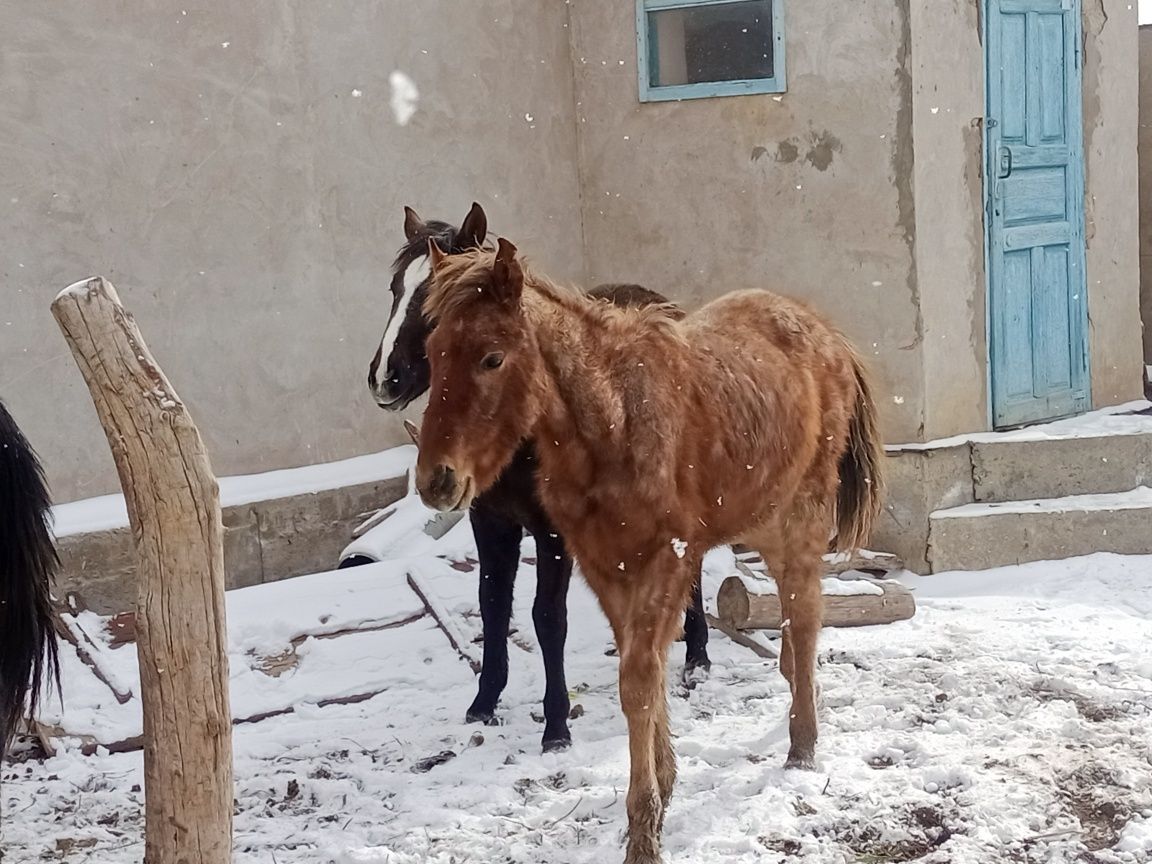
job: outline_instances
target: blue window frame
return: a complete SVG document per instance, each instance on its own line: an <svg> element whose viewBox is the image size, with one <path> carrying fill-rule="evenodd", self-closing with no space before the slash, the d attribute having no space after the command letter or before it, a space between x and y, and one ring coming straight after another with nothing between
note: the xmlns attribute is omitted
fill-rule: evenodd
<svg viewBox="0 0 1152 864"><path fill-rule="evenodd" d="M636 0L639 89L640 100L645 102L784 92L786 88L784 16L784 0Z"/></svg>

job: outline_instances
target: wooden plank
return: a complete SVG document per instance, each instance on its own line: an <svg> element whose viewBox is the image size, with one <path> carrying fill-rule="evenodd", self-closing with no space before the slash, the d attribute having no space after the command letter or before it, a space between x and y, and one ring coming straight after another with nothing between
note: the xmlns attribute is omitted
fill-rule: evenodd
<svg viewBox="0 0 1152 864"><path fill-rule="evenodd" d="M468 641L460 630L453 622L450 615L429 586L417 574L410 572L407 577L409 585L418 596L460 657L467 662L475 674L479 674L482 668L482 662L467 649Z"/></svg>
<svg viewBox="0 0 1152 864"><path fill-rule="evenodd" d="M55 630L59 636L73 646L79 658L93 673L96 678L106 685L120 704L125 704L131 700L133 694L117 687L101 667L97 659L100 650L90 637L79 625L73 616L57 607L53 619Z"/></svg>
<svg viewBox="0 0 1152 864"><path fill-rule="evenodd" d="M746 636L737 629L719 618L710 614L705 614L708 625L722 633L735 643L748 648L762 658L767 659L775 659L779 658L779 653L774 649Z"/></svg>

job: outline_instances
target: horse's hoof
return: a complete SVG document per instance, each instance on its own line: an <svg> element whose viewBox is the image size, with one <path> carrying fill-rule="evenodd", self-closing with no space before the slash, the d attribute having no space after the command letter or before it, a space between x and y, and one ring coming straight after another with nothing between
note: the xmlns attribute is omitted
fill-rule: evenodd
<svg viewBox="0 0 1152 864"><path fill-rule="evenodd" d="M816 766L814 752L809 750L804 750L792 749L789 753L785 763L785 769L794 769L810 771L816 771Z"/></svg>
<svg viewBox="0 0 1152 864"><path fill-rule="evenodd" d="M571 736L566 737L546 738L542 741L542 752L546 754L549 753L558 753L566 751L570 749L572 745Z"/></svg>
<svg viewBox="0 0 1152 864"><path fill-rule="evenodd" d="M710 662L706 661L701 663L686 664L682 672L682 682L689 690L694 689L699 684L708 680L710 676L711 666Z"/></svg>
<svg viewBox="0 0 1152 864"><path fill-rule="evenodd" d="M624 864L663 864L661 854L657 851L652 851L647 849L641 850L635 849L630 843L629 845Z"/></svg>
<svg viewBox="0 0 1152 864"><path fill-rule="evenodd" d="M466 723L480 723L489 726L496 726L501 725L493 710L484 710L472 708L466 713Z"/></svg>

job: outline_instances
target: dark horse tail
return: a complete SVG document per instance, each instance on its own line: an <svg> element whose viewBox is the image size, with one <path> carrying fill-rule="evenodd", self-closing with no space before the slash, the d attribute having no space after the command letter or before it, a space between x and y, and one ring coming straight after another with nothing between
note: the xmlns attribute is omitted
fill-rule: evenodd
<svg viewBox="0 0 1152 864"><path fill-rule="evenodd" d="M839 466L839 486L837 504L837 548L842 551L851 551L862 548L870 536L874 523L880 512L883 489L883 444L879 429L877 414L867 371L860 356L844 340L851 354L856 386L854 410L850 421L847 448L842 455Z"/></svg>
<svg viewBox="0 0 1152 864"><path fill-rule="evenodd" d="M41 467L34 452L8 412L0 402L0 757L27 705L30 712L35 709L46 672L50 679L59 680L56 638L52 618L50 586L58 561L49 525L50 499Z"/></svg>

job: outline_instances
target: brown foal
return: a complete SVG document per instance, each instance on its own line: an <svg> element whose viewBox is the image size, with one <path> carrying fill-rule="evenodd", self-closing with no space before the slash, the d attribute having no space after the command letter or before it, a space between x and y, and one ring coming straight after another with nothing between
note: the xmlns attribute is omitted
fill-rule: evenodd
<svg viewBox="0 0 1152 864"><path fill-rule="evenodd" d="M432 389L420 436L417 487L426 503L442 510L461 509L492 484L524 439L537 441L541 502L568 542L611 624L620 656L620 699L628 724L631 763L627 864L660 862L660 833L676 775L666 703L666 661L703 555L713 546L740 541L760 551L777 583L784 611L781 669L791 686L789 767L813 768L817 728L814 673L817 637L821 624L821 558L834 528L842 550L861 546L879 509L881 446L863 363L843 335L799 303L762 290L727 294L677 322L658 309L622 309L562 288L524 268L513 245L501 239L498 249L445 256L432 246L434 280L424 308L435 327L428 341Z"/></svg>

